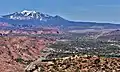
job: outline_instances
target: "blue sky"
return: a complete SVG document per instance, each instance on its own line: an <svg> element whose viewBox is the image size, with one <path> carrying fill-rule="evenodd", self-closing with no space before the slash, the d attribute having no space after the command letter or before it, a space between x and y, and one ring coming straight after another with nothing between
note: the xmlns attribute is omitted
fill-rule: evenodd
<svg viewBox="0 0 120 72"><path fill-rule="evenodd" d="M25 9L30 10L35 10L40 12L49 14L53 15L57 15L56 14L61 16L65 18L70 20L83 21L92 21L107 22L111 22L120 23L120 0L0 0L0 15L7 14L13 12L20 11Z"/></svg>

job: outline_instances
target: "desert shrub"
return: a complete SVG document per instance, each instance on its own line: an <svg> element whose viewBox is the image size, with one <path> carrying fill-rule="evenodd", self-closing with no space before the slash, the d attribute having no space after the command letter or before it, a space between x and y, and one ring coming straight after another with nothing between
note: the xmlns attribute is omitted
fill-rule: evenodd
<svg viewBox="0 0 120 72"><path fill-rule="evenodd" d="M14 60L17 62L18 62L22 63L24 60L22 58L18 58Z"/></svg>

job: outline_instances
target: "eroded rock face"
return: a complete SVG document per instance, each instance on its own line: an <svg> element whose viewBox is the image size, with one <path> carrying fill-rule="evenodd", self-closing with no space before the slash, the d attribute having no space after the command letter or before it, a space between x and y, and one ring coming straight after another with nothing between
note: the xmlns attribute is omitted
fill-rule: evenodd
<svg viewBox="0 0 120 72"><path fill-rule="evenodd" d="M35 30L29 30L20 29L16 30L0 30L0 36L4 35L3 36L5 35L3 34L12 35L17 35L15 34L20 35L31 35L44 34L59 34L61 32L59 30L55 29L49 29Z"/></svg>
<svg viewBox="0 0 120 72"><path fill-rule="evenodd" d="M26 65L35 60L38 59L41 54L40 51L45 48L47 43L51 43L55 41L50 41L50 38L49 40L47 39L41 38L31 37L21 36L17 37L19 36L15 36L13 37L0 37L0 71L3 72L24 72L24 69Z"/></svg>

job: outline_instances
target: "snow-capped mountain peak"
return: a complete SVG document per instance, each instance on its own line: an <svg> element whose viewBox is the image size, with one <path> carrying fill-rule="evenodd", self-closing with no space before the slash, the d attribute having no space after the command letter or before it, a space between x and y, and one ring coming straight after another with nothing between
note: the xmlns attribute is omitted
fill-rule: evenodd
<svg viewBox="0 0 120 72"><path fill-rule="evenodd" d="M19 13L30 15L28 14L33 13L34 13L34 14L38 12L34 11L23 10L22 12Z"/></svg>
<svg viewBox="0 0 120 72"><path fill-rule="evenodd" d="M26 23L24 22L28 23L26 22L35 23L44 23L48 24L46 23L54 24L52 23L56 24L61 23L66 21L68 21L63 18L57 15L53 16L39 12L35 11L23 10L24 11L16 12L6 15L2 16L3 19L10 21L20 21L17 23L21 22Z"/></svg>
<svg viewBox="0 0 120 72"><path fill-rule="evenodd" d="M32 20L30 19L34 20L32 19L36 20L36 19L41 21L45 21L51 18L53 16L47 15L49 14L44 14L39 12L26 10L24 10L20 12L17 12L7 15L1 17L6 18L16 20Z"/></svg>

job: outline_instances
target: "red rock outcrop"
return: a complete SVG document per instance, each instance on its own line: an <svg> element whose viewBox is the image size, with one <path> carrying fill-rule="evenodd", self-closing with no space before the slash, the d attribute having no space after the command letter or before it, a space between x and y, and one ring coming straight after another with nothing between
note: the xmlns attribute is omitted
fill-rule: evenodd
<svg viewBox="0 0 120 72"><path fill-rule="evenodd" d="M27 64L31 61L33 61L37 59L41 55L40 51L44 48L45 48L47 43L51 43L55 41L54 40L52 41L42 38L31 37L21 36L14 36L12 37L0 37L0 72L24 72L24 69Z"/></svg>

